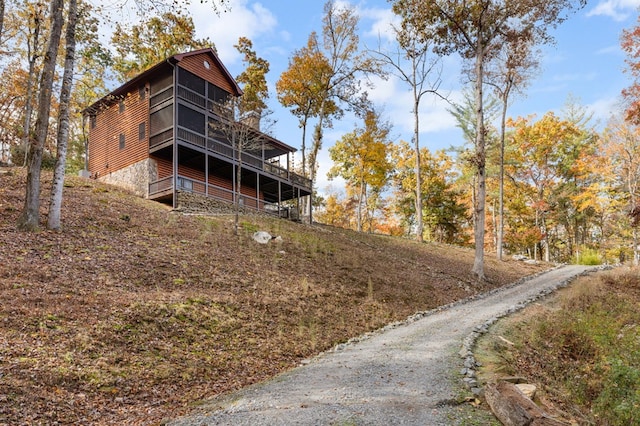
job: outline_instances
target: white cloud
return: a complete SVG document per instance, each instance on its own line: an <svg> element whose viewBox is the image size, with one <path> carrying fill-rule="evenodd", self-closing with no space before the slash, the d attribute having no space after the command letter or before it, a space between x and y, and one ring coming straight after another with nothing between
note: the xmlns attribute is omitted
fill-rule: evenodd
<svg viewBox="0 0 640 426"><path fill-rule="evenodd" d="M573 73L557 74L552 77L552 80L556 82L578 82L582 81L586 82L595 80L597 77L597 72L590 72L588 73Z"/></svg>
<svg viewBox="0 0 640 426"><path fill-rule="evenodd" d="M392 27L400 27L400 19L390 8L386 9L374 8L376 9L362 9L360 13L361 18L372 21L369 27L363 31L365 36L381 40L381 42L392 43L395 41L395 34Z"/></svg>
<svg viewBox="0 0 640 426"><path fill-rule="evenodd" d="M617 54L622 54L622 52L619 45L617 44L613 44L615 45L608 46L598 50L595 52L597 56L598 55Z"/></svg>
<svg viewBox="0 0 640 426"><path fill-rule="evenodd" d="M214 42L221 60L227 65L232 65L241 59L239 54L234 47L240 37L246 37L253 41L259 37L275 30L278 24L277 19L274 14L260 3L246 0L231 0L230 5L230 11L217 14L213 12L210 5L206 3L194 2L189 8L199 38L208 37Z"/></svg>
<svg viewBox="0 0 640 426"><path fill-rule="evenodd" d="M601 1L592 9L587 14L587 16L608 16L617 21L622 21L628 18L630 14L636 11L640 6L640 0L604 0L606 1Z"/></svg>
<svg viewBox="0 0 640 426"><path fill-rule="evenodd" d="M614 111L620 111L620 97L610 97L608 98L602 98L595 101L585 106L587 110L593 113L593 118L598 122L594 124L604 125L610 117Z"/></svg>

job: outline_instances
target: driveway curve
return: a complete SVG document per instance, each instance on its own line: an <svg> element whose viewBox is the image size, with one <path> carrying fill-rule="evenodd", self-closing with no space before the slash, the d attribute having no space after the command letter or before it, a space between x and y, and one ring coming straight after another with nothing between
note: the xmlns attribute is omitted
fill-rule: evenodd
<svg viewBox="0 0 640 426"><path fill-rule="evenodd" d="M167 424L174 426L226 425L242 426L274 425L453 425L448 402L459 397L460 377L455 375L463 365L458 353L465 338L479 325L508 312L516 306L567 283L574 278L596 268L572 265L560 267L483 296L427 313L418 319L385 329L353 344L341 345L334 350L314 358L307 364L280 375L266 382L209 400L195 414L173 420Z"/></svg>

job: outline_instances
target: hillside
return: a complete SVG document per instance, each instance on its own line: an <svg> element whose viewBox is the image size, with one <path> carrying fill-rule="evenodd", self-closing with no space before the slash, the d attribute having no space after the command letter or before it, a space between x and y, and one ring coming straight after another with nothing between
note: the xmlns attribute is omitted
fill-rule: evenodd
<svg viewBox="0 0 640 426"><path fill-rule="evenodd" d="M0 169L0 402L0 424L158 424L163 419L187 412L198 400L263 380L298 364L302 360L367 331L423 311L506 284L546 267L513 261L498 262L486 256L488 282L476 283L470 274L473 250L435 244L419 244L409 240L361 234L334 228L298 224L273 218L242 216L242 233L235 237L230 216L197 217L181 215L160 204L143 200L110 186L77 178L67 179L62 232L21 233L14 228L23 203L24 172L19 169ZM250 236L260 229L282 237L282 241L260 246ZM47 197L50 175L45 175L43 198Z"/></svg>

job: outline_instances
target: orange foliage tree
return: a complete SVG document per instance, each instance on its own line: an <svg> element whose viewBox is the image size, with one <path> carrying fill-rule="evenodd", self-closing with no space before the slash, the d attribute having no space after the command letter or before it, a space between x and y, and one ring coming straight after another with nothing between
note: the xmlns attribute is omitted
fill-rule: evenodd
<svg viewBox="0 0 640 426"><path fill-rule="evenodd" d="M621 38L621 46L623 50L627 55L626 61L627 65L626 71L632 76L633 80L632 85L622 91L622 95L626 102L625 118L632 123L638 125L640 124L640 16L639 16L637 25L629 30L623 30Z"/></svg>

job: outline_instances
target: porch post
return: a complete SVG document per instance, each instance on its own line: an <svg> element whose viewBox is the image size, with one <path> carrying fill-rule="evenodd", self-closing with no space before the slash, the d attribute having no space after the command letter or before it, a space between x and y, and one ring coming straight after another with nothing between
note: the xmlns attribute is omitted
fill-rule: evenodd
<svg viewBox="0 0 640 426"><path fill-rule="evenodd" d="M281 187L282 183L279 179L278 181L278 217L281 217Z"/></svg>
<svg viewBox="0 0 640 426"><path fill-rule="evenodd" d="M177 92L178 72L176 67L173 65L173 104L172 108L173 120L172 126L173 136L173 203L173 209L177 209L178 204L177 196L178 198L178 170L179 172L178 163L178 148L177 127L178 123Z"/></svg>
<svg viewBox="0 0 640 426"><path fill-rule="evenodd" d="M261 205L260 192L260 173L256 173L256 206L258 210L264 210L264 205L262 209L261 208L260 203Z"/></svg>

